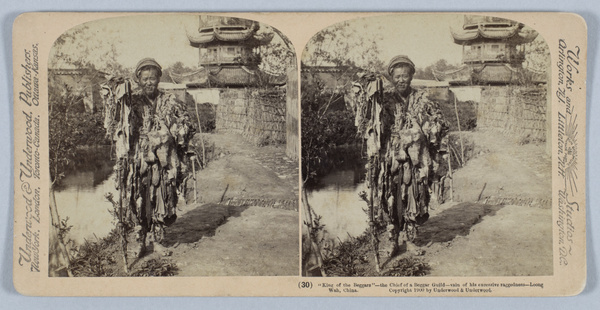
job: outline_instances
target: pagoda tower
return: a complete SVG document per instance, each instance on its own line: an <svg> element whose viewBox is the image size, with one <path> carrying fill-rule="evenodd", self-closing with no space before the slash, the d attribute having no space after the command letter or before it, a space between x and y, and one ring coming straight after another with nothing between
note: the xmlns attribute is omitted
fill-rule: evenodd
<svg viewBox="0 0 600 310"><path fill-rule="evenodd" d="M255 21L237 18L204 15L199 17L199 28L195 31L187 32L187 36L191 46L198 48L199 52L199 69L195 73L174 76L174 80L178 83L184 83L188 87L243 87L256 85L261 78L259 69L260 57L256 52L257 48L270 42L273 38L274 33L259 33L259 23Z"/></svg>
<svg viewBox="0 0 600 310"><path fill-rule="evenodd" d="M463 65L457 70L442 72L433 71L437 80L448 81L452 85L503 85L517 83L519 78L527 71L521 66L525 58L524 44L532 41L539 35L535 31L525 28L524 24L501 18L487 16L467 15L464 19L464 23L462 29L458 31L451 29L451 33L455 44L461 45L463 49L462 58Z"/></svg>

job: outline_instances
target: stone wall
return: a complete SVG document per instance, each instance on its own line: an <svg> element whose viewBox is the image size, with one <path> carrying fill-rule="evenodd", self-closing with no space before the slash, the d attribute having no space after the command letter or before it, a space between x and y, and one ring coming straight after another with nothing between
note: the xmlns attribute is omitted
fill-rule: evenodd
<svg viewBox="0 0 600 310"><path fill-rule="evenodd" d="M216 113L215 128L217 132L225 132L239 134L243 135L250 142L257 145L275 144L284 143L286 139L285 108L286 104L285 99L285 90L279 90L275 89L267 90L260 90L249 88L228 88L221 91Z"/></svg>
<svg viewBox="0 0 600 310"><path fill-rule="evenodd" d="M487 128L498 129L513 136L518 141L535 141L539 142L546 141L547 102L546 97L546 88L538 86L487 86L482 89L481 94L481 100L478 105L477 118L477 128Z"/></svg>

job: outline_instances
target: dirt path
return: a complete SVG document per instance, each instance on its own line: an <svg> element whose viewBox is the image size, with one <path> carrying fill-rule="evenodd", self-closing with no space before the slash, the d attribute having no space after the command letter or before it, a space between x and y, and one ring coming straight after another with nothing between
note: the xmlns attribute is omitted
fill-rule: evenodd
<svg viewBox="0 0 600 310"><path fill-rule="evenodd" d="M229 217L226 222L217 228L213 236L204 236L198 241L191 243L184 243L173 249L172 260L176 262L178 269L177 276L255 276L268 275L273 276L298 274L298 219L297 212L259 207L248 207L236 216Z"/></svg>
<svg viewBox="0 0 600 310"><path fill-rule="evenodd" d="M500 133L476 131L464 133L465 140L473 142L473 156L464 167L456 170L454 174L454 201L435 206L430 209L430 219L421 227L413 246L405 246L401 255L389 259L384 250L389 242L385 233L381 234L380 254L383 265L382 274L390 273L406 259L423 262L429 267L425 276L506 276L551 275L553 270L551 190L551 161L544 151L544 146L532 144L518 145ZM360 274L376 276L370 242L362 242L364 249L359 249L358 253L364 253L368 259L358 262Z"/></svg>
<svg viewBox="0 0 600 310"><path fill-rule="evenodd" d="M298 171L296 162L285 157L283 147L255 147L243 141L240 136L220 134L206 135L207 141L215 145L216 157L205 169L197 172L198 201L194 202L193 190L187 196L188 204L179 206L178 218L175 224L167 228L164 244L172 254L167 259L173 262L178 268L176 276L257 276L298 275L299 251L297 197ZM160 257L160 253L151 253L145 260ZM193 180L187 184L190 190L194 189Z"/></svg>
<svg viewBox="0 0 600 310"><path fill-rule="evenodd" d="M454 175L455 201L477 201L481 194L481 201L496 204L507 204L514 203L520 205L528 205L546 208L551 208L551 160L544 150L544 145L538 144L532 144L518 145L516 141L512 141L508 136L492 131L464 132L464 138L474 143L473 156L464 167L457 170Z"/></svg>
<svg viewBox="0 0 600 310"><path fill-rule="evenodd" d="M544 146L532 144L518 145L502 134L491 132L472 132L466 137L475 143L475 157L454 174L455 200L467 202L459 203L449 203L431 211L432 218L420 230L420 236L415 242L425 253L423 258L431 267L430 276L507 276L552 275L551 159L544 152ZM487 185L482 194L483 184Z"/></svg>
<svg viewBox="0 0 600 310"><path fill-rule="evenodd" d="M219 134L205 135L206 144L214 144L216 158L211 161L205 169L197 172L198 203L211 203L221 201L225 202L230 199L298 199L298 162L285 157L283 146L272 146L258 147L250 145L237 135ZM187 194L188 201L193 201L193 194ZM188 189L193 190L193 182L188 182Z"/></svg>
<svg viewBox="0 0 600 310"><path fill-rule="evenodd" d="M493 206L464 203L448 208L435 218L437 223L455 221L454 228L447 225L439 225L422 229L423 235L417 240L417 244L425 242L428 238L434 241L429 247L421 247L425 251L424 258L431 268L430 276L532 276L551 275L552 271L551 212L547 209L511 205L501 206ZM455 238L447 240L453 233ZM442 235L442 231L451 232ZM472 225L473 220L477 223Z"/></svg>

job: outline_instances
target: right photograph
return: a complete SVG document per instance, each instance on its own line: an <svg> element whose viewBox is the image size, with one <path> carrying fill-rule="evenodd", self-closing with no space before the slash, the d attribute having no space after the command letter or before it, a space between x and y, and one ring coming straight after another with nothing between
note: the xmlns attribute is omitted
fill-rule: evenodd
<svg viewBox="0 0 600 310"><path fill-rule="evenodd" d="M550 55L547 43L534 29L518 21L489 16L452 14L398 14L355 19L332 25L313 36L303 51L301 64L302 275L320 277L409 277L544 276L553 274L552 216L551 104L549 99Z"/></svg>

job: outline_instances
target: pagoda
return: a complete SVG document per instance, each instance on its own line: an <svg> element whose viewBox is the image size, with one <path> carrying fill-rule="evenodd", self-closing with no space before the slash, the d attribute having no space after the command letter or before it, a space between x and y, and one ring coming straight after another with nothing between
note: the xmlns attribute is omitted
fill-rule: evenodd
<svg viewBox="0 0 600 310"><path fill-rule="evenodd" d="M539 35L535 31L525 28L524 24L501 18L487 16L467 15L464 19L464 23L462 29L458 31L451 29L451 33L455 44L461 45L463 49L462 58L463 65L458 69L444 72L434 71L435 78L441 81L447 81L452 85L499 85L514 84L518 82L520 76L527 74L541 80L540 74L523 68L522 64L525 59L524 44L531 42Z"/></svg>
<svg viewBox="0 0 600 310"><path fill-rule="evenodd" d="M243 87L255 85L267 78L269 84L286 84L280 77L262 73L258 67L260 63L260 57L256 52L257 48L270 42L273 38L274 33L259 33L259 23L255 21L237 18L214 16L199 16L199 27L196 31L186 32L190 45L199 49L199 69L191 73L179 75L173 75L174 82L186 84L188 88L211 87Z"/></svg>

